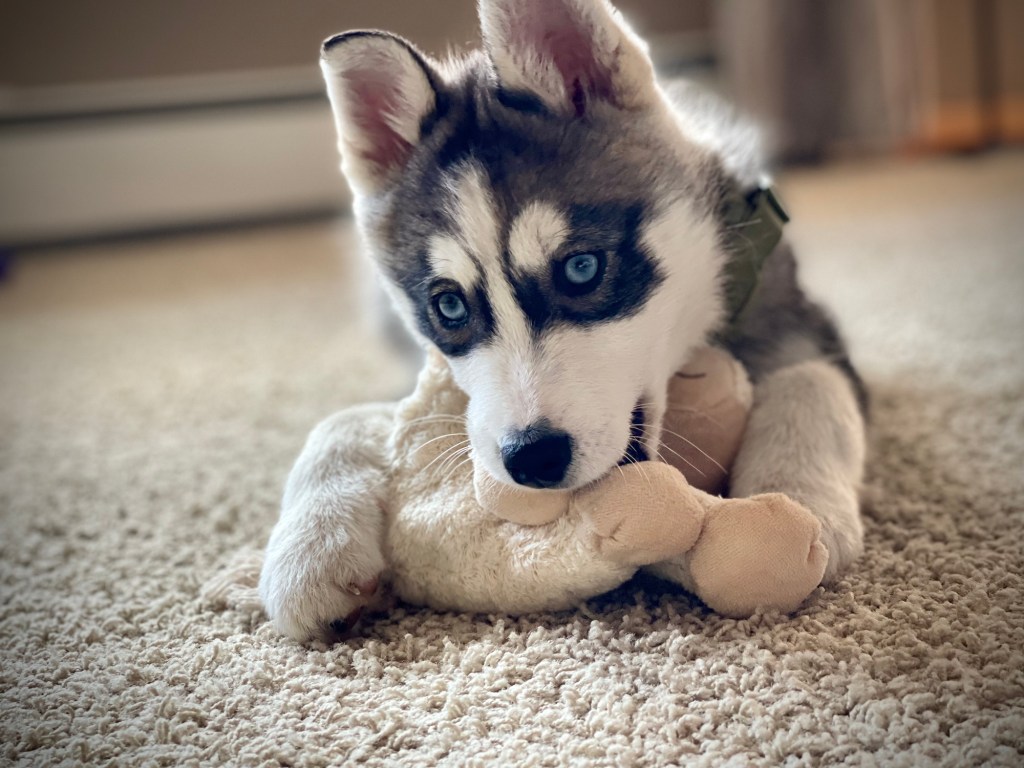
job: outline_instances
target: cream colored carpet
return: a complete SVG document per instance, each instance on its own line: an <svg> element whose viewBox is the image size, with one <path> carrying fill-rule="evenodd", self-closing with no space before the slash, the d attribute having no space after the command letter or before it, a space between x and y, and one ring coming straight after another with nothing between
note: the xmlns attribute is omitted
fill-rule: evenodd
<svg viewBox="0 0 1024 768"><path fill-rule="evenodd" d="M319 765L353 763L426 765L984 765L1021 766L1024 756L1024 154L981 157L795 174L785 183L808 281L839 313L876 400L867 501L867 554L856 571L793 618L765 614L748 621L720 620L680 592L638 581L572 612L509 618L400 609L345 646L304 648L276 636L253 606L200 597L200 587L240 553L260 548L272 524L284 475L314 421L348 403L399 394L404 369L363 340L347 273L334 258L348 236L322 224L44 253L19 262L0 289L0 687L0 762L29 765Z"/></svg>

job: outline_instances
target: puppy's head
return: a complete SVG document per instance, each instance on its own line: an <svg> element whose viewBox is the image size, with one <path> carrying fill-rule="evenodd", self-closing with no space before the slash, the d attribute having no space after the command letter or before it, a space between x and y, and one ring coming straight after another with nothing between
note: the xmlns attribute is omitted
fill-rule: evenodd
<svg viewBox="0 0 1024 768"><path fill-rule="evenodd" d="M382 32L350 32L324 43L322 65L338 131L343 168L355 195L355 210L367 247L380 266L396 305L415 334L447 355L457 381L470 397L468 428L475 458L499 480L537 487L579 487L600 477L625 458L655 452L668 378L720 322L723 314L721 225L717 213L723 190L733 183L716 154L689 138L656 82L646 48L605 0L480 0L485 50L456 61L436 63L401 38Z"/></svg>

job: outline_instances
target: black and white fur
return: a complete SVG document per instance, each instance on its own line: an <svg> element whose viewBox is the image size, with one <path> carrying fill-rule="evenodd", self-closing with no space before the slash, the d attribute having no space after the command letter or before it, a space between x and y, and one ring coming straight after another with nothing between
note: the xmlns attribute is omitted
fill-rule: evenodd
<svg viewBox="0 0 1024 768"><path fill-rule="evenodd" d="M355 195L355 212L365 246L380 268L396 308L422 343L436 346L448 357L458 384L469 395L468 430L474 459L499 480L511 483L508 450L547 433L567 436L567 466L556 486L578 488L607 474L639 439L641 452L656 456L668 380L697 347L719 337L728 319L723 290L732 237L721 216L725 200L764 178L754 133L716 103L684 87L671 94L657 84L645 46L606 0L479 0L485 49L454 61L436 63L400 37L381 32L352 32L331 38L323 45L322 66L336 123L344 170ZM857 499L864 458L865 394L832 321L798 288L793 254L784 242L767 260L756 295L726 345L747 367L755 388L753 413L732 476L731 495L785 491L820 517L830 557L825 579L833 579L861 553L862 532ZM365 446L349 449L343 414L314 431L290 478L281 518L270 540L260 588L268 610L282 632L301 638L350 613L360 602L359 588L385 570L378 506L383 500L374 480L384 458ZM564 281L566 259L581 252L601 255L601 277L582 294ZM438 310L439 295L460 296L467 315L454 325Z"/></svg>

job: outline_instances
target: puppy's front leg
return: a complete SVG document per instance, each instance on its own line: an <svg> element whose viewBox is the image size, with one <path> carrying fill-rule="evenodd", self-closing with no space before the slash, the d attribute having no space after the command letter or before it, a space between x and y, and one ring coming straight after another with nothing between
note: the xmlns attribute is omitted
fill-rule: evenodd
<svg viewBox="0 0 1024 768"><path fill-rule="evenodd" d="M742 497L769 492L782 492L802 504L822 522L822 541L829 549L829 559L822 582L829 582L848 567L863 550L863 527L860 517L858 493L865 457L865 425L850 382L835 366L823 360L812 360L777 370L767 375L755 385L753 407L740 451L734 464L730 496Z"/></svg>
<svg viewBox="0 0 1024 768"><path fill-rule="evenodd" d="M271 534L258 587L267 612L280 632L298 640L320 637L328 639L356 618L359 612L371 599L386 564L382 552L384 529L384 506L387 497L386 442L393 424L395 404L354 407L330 417L314 429L287 480L280 517Z"/></svg>

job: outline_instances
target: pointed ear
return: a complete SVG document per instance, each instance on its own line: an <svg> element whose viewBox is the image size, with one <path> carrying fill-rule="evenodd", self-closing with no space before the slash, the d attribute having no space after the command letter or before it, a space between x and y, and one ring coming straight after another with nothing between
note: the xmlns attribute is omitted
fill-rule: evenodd
<svg viewBox="0 0 1024 768"><path fill-rule="evenodd" d="M485 46L502 87L512 91L530 91L556 113L583 116L590 101L601 100L624 109L636 109L650 104L656 96L653 67L644 44L607 0L479 0L479 13Z"/></svg>
<svg viewBox="0 0 1024 768"><path fill-rule="evenodd" d="M408 162L421 137L421 125L436 109L440 80L432 63L404 39L388 33L373 31L355 31L334 36L323 43L321 54L321 65L338 134L338 145L342 158L342 169L354 191L370 194L380 191L390 185Z"/></svg>

